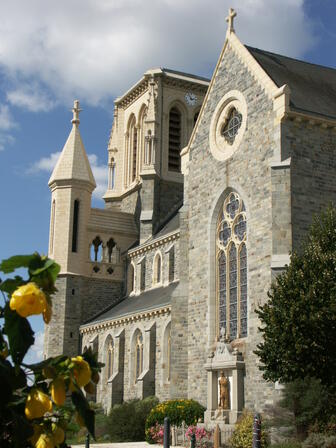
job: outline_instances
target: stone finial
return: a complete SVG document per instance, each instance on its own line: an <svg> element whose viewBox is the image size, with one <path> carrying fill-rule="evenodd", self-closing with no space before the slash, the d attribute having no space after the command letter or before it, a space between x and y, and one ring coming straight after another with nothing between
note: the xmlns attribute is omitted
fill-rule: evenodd
<svg viewBox="0 0 336 448"><path fill-rule="evenodd" d="M226 16L226 22L228 22L228 32L234 32L234 19L237 15L236 11L232 8L229 8L229 14L227 18Z"/></svg>
<svg viewBox="0 0 336 448"><path fill-rule="evenodd" d="M74 102L74 106L72 110L73 114L73 116L72 121L71 119L72 124L78 125L80 122L79 118L79 114L81 111L80 107L79 106L79 100L75 100Z"/></svg>

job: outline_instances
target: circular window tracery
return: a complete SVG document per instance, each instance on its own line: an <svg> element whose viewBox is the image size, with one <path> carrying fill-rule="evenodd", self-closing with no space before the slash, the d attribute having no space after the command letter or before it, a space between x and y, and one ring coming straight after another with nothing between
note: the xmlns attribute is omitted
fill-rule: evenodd
<svg viewBox="0 0 336 448"><path fill-rule="evenodd" d="M245 99L241 92L233 90L227 93L219 102L214 112L211 120L209 136L210 149L215 158L222 161L228 159L238 147L241 141L246 128L247 118L247 107Z"/></svg>

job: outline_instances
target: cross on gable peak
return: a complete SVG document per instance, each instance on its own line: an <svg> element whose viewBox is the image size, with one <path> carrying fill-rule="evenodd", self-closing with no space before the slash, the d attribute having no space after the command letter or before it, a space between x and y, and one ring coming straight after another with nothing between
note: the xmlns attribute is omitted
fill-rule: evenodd
<svg viewBox="0 0 336 448"><path fill-rule="evenodd" d="M232 8L229 8L229 14L227 18L226 16L226 20L228 23L228 32L234 32L234 19L237 15L236 11Z"/></svg>
<svg viewBox="0 0 336 448"><path fill-rule="evenodd" d="M72 109L73 114L72 123L78 125L80 122L79 118L79 114L81 111L80 107L79 106L79 100L75 100L74 103L74 105Z"/></svg>

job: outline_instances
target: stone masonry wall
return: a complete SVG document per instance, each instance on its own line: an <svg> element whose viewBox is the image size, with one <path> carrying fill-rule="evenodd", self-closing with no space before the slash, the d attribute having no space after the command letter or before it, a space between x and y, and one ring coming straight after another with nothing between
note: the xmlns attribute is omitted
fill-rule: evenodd
<svg viewBox="0 0 336 448"><path fill-rule="evenodd" d="M142 398L140 390L135 380L134 347L132 348L133 335L138 328L142 332L144 340L144 359L151 355L153 361L155 349L155 363L154 368L155 380L154 391L156 396L161 400L165 400L169 398L169 382L166 376L165 372L167 360L164 355L165 334L165 330L170 321L170 313L153 317L149 317L132 323L123 324L107 329L100 329L83 335L82 343L82 347L91 345L89 341L98 336L99 358L100 361L106 363L107 359L106 354L105 342L109 335L115 339L117 334L123 331L124 345L123 367L123 400L129 400L137 397ZM102 403L105 407L111 397L108 396L109 390L106 375L106 366L101 375L102 380L99 384L97 397L97 401ZM150 354L144 335L146 329L154 325L154 331L151 332L152 353ZM115 360L120 354L115 351Z"/></svg>
<svg viewBox="0 0 336 448"><path fill-rule="evenodd" d="M44 351L47 356L55 356L61 354L74 355L80 352L79 326L112 304L120 299L122 283L109 280L95 279L81 276L61 275L56 282L57 291L53 298L53 316L50 324L46 326L45 343Z"/></svg>
<svg viewBox="0 0 336 448"><path fill-rule="evenodd" d="M286 141L291 156L292 210L292 220L293 248L298 249L303 239L311 224L313 215L317 214L331 202L336 203L336 159L335 155L336 141L336 134L333 128L325 128L318 124L312 125L307 122L287 121L283 125L283 137Z"/></svg>
<svg viewBox="0 0 336 448"><path fill-rule="evenodd" d="M158 251L161 255L162 263L161 269L162 281L164 285L179 279L180 256L179 239L172 240L174 241L169 241L155 248L140 254L132 259L136 267L138 262L138 261L144 258L143 263L145 267L145 283L144 281L145 291L153 287L153 278L154 258ZM140 289L140 266L137 269L137 289ZM166 249L173 249L173 260L169 253ZM170 278L169 276L169 272L173 267L173 276L170 271ZM173 266L171 265L171 261L173 261Z"/></svg>
<svg viewBox="0 0 336 448"><path fill-rule="evenodd" d="M239 346L244 355L246 368L245 387L245 407L261 409L268 403L272 403L276 395L273 385L265 384L258 368L256 356L252 353L260 339L257 333L258 322L254 311L255 307L266 299L271 280L272 230L271 189L270 161L277 146L274 135L274 127L273 104L233 51L227 48L190 152L188 187L184 194L188 196L189 218L189 244L186 249L189 253L188 347L188 396L206 404L207 388L207 378L204 366L206 359L214 344L214 336L216 301L215 278L215 237L217 216L214 216L214 209L223 201L230 190L235 189L244 201L247 212L248 294L248 337L240 341ZM220 99L231 90L238 90L244 95L247 105L247 126L241 143L230 159L222 162L215 159L209 149L209 132L211 117Z"/></svg>

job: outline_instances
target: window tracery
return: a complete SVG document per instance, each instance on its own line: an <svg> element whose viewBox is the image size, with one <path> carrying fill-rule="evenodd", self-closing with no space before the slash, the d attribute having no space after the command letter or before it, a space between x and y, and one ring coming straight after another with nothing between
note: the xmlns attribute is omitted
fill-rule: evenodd
<svg viewBox="0 0 336 448"><path fill-rule="evenodd" d="M247 261L246 238L247 229L245 207L243 201L237 193L231 192L225 200L219 215L217 225L216 245L217 283L217 326L218 334L223 327L227 337L233 339L247 336Z"/></svg>

